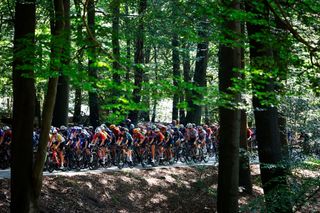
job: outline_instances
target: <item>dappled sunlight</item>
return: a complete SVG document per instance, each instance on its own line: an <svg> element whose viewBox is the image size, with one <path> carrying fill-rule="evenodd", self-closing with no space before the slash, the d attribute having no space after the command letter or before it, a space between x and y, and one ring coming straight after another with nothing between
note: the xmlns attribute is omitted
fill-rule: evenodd
<svg viewBox="0 0 320 213"><path fill-rule="evenodd" d="M313 171L305 169L296 169L292 171L293 174L299 177L310 178L315 178L319 177L320 179L320 170L316 171Z"/></svg>
<svg viewBox="0 0 320 213"><path fill-rule="evenodd" d="M158 204L162 202L165 202L167 200L167 196L163 195L165 194L160 193L156 193L150 200L150 202L154 204Z"/></svg>
<svg viewBox="0 0 320 213"><path fill-rule="evenodd" d="M86 182L85 185L88 186L89 190L90 189L94 188L92 187L92 183L88 182Z"/></svg>

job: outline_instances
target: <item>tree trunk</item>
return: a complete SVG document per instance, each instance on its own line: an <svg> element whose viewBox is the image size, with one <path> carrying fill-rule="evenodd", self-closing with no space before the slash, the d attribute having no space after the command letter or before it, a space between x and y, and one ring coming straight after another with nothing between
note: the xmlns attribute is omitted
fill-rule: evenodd
<svg viewBox="0 0 320 213"><path fill-rule="evenodd" d="M150 94L146 94L142 96L142 101L141 101L144 106L145 109L142 111L141 112L141 119L145 122L149 122L150 120ZM144 64L148 64L150 63L151 53L151 49L152 48L148 47L146 48L145 49L144 60ZM143 80L145 84L149 84L149 77L147 73L144 73L143 76Z"/></svg>
<svg viewBox="0 0 320 213"><path fill-rule="evenodd" d="M155 74L155 81L159 80L158 79L158 50L156 46L154 48L154 58L155 70L154 68ZM152 115L151 122L153 122L154 123L156 119L157 102L157 101L156 97L153 101L153 106Z"/></svg>
<svg viewBox="0 0 320 213"><path fill-rule="evenodd" d="M287 183L285 178L286 170L280 164L283 158L282 159L278 114L278 109L272 103L272 98L276 91L276 75L272 78L268 77L270 72L273 72L274 64L272 50L268 42L268 38L257 40L254 36L263 34L270 33L269 27L260 25L256 25L248 22L247 25L250 47L250 57L251 65L254 69L261 70L262 74L255 75L252 83L253 87L253 103L256 126L256 137L258 144L258 148L260 163L262 185L266 199L266 203L267 211L272 212L291 212L292 208L289 199L287 201L283 194L276 195L275 192L282 192ZM250 5L250 2L246 2L246 10L252 13L257 14L258 18L268 20L269 18L269 14L267 8L262 4L262 11L257 11L255 6ZM268 96L261 96L258 94L266 94L267 92ZM282 203L287 203L284 205L279 205L280 201Z"/></svg>
<svg viewBox="0 0 320 213"><path fill-rule="evenodd" d="M140 103L141 99L141 93L140 95L142 85L144 72L142 67L140 66L144 64L144 56L143 52L144 48L144 23L143 16L144 18L144 13L147 7L147 1L145 0L140 0L139 3L139 17L136 35L135 49L134 58L135 67L134 70L134 85L135 87L133 91L133 101L137 107ZM129 117L133 123L137 123L138 120L139 110L137 109L130 111Z"/></svg>
<svg viewBox="0 0 320 213"><path fill-rule="evenodd" d="M246 110L241 110L240 115L241 113L240 134L240 146L239 167L239 186L244 188L244 192L251 195L252 193L252 184L250 172L250 162L248 148L248 139L247 130L248 126ZM244 46L242 46L241 49L241 69L245 69L245 51ZM241 21L241 32L242 36L245 35L245 23ZM241 74L241 78L244 82L246 77L242 72ZM244 5L245 4L241 4L240 6L243 11L245 10ZM243 41L242 45L245 45ZM241 101L244 102L244 100Z"/></svg>
<svg viewBox="0 0 320 213"><path fill-rule="evenodd" d="M88 12L87 17L88 24L90 32L89 41L90 46L89 47L89 53L88 51L89 58L88 62L89 72L89 76L93 79L93 87L96 88L96 81L98 77L97 75L97 71L95 66L96 56L96 45L94 40L95 38L95 4L94 0L88 0L88 4L87 9ZM89 114L90 125L91 125L95 128L100 125L99 110L99 105L98 96L96 91L89 91L89 100L90 116Z"/></svg>
<svg viewBox="0 0 320 213"><path fill-rule="evenodd" d="M74 102L75 102L74 108L73 119L73 123L78 124L80 124L79 123L81 119L81 115L82 95L82 90L80 85L76 85L75 88L75 98ZM74 0L75 8L76 8L77 22L78 22L76 26L77 30L77 38L76 43L79 48L82 44L83 46L83 36L82 32L83 28L82 19L81 13L80 0ZM77 70L79 74L83 66L82 66L84 51L82 50L81 49L77 56L77 64L78 70ZM81 76L79 80L82 81ZM80 81L79 84L81 83Z"/></svg>
<svg viewBox="0 0 320 213"><path fill-rule="evenodd" d="M179 85L178 82L180 78L180 66L179 51L178 49L179 45L178 36L176 33L173 35L172 42L172 58L173 76L173 85L175 88L175 90L177 90ZM180 92L176 91L175 92L173 96L172 118L172 120L176 120L179 118L178 115L178 109L179 97L179 93Z"/></svg>
<svg viewBox="0 0 320 213"><path fill-rule="evenodd" d="M41 124L41 106L39 98L35 93L35 126L39 128L40 128Z"/></svg>
<svg viewBox="0 0 320 213"><path fill-rule="evenodd" d="M40 196L42 185L43 173L43 169L45 161L47 150L47 146L49 139L49 133L51 125L55 103L56 95L57 93L58 77L49 77L48 88L47 93L44 101L41 130L40 138L38 148L36 155L36 159L33 170L32 175L33 192L32 196L31 205L31 212L39 212L39 205L38 201ZM64 23L64 7L63 0L54 0L54 20L50 20L55 23L51 23L51 35L52 33L51 48L50 68L55 74L61 72L63 60L61 55L63 50L63 46L64 44L60 41L63 37Z"/></svg>
<svg viewBox="0 0 320 213"><path fill-rule="evenodd" d="M75 104L74 106L73 123L75 124L79 124L79 123L81 119L81 113L82 97L82 92L81 88L76 88L75 93L75 102L74 100Z"/></svg>
<svg viewBox="0 0 320 213"><path fill-rule="evenodd" d="M208 30L209 24L207 19L205 17L205 19L201 21L201 30L199 30L198 34L201 40L202 40L197 46L197 53L196 57L197 59L195 67L194 80L194 86L198 87L201 89L205 89L206 87L206 74L208 58L208 48L209 42L207 41L208 39ZM205 91L198 92L194 89L191 94L192 102L191 100L188 112L189 115L187 115L189 122L200 124L201 122L202 111L202 107L201 100L202 102L204 96L203 93Z"/></svg>
<svg viewBox="0 0 320 213"><path fill-rule="evenodd" d="M111 1L112 21L112 42L113 62L113 81L117 84L119 84L121 80L120 77L119 71L121 67L120 66L120 52L119 35L119 31L120 11L120 0L113 0ZM116 92L113 94L115 95L118 93ZM113 97L111 98L115 98L117 97Z"/></svg>
<svg viewBox="0 0 320 213"><path fill-rule="evenodd" d="M191 76L190 72L191 68L190 57L190 45L186 43L184 44L183 61L183 72L184 82L187 83L191 84ZM191 93L190 89L187 85L186 89L185 87L184 96L187 103L188 107L192 104ZM188 113L189 109L186 109L187 113L185 118L183 122L181 121L182 123L187 124L185 123L191 122L191 117L190 119L191 113Z"/></svg>
<svg viewBox="0 0 320 213"><path fill-rule="evenodd" d="M238 195L239 173L239 160L240 116L240 110L229 107L233 104L236 104L240 102L240 93L229 91L234 86L233 79L239 77L239 74L233 70L241 68L241 52L240 47L232 46L227 46L224 44L220 44L219 53L219 89L220 93L227 94L232 98L230 99L231 103L221 107L219 107L220 125L219 162L218 189L217 207L218 212L228 213L229 212L238 212ZM229 20L227 16L222 18L225 20L222 24L222 32L225 39L232 40L236 43L241 33L240 21ZM227 9L240 10L240 3L237 1L223 1ZM232 35L229 34L231 30Z"/></svg>
<svg viewBox="0 0 320 213"><path fill-rule="evenodd" d="M246 112L245 110L241 110L240 133L240 146L239 167L239 186L244 188L244 192L248 194L252 194L252 184L250 172L250 165L248 149L248 144L247 137L248 139L247 132L247 117Z"/></svg>
<svg viewBox="0 0 320 213"><path fill-rule="evenodd" d="M34 36L35 34L35 0L26 0L26 2L16 1L15 9L14 36L13 63L13 119L13 135L11 147L11 199L10 208L11 212L27 212L29 211L32 188L31 178L32 170L32 149L33 127L35 108L35 85L33 73L33 66L35 46ZM22 66L28 67L23 69Z"/></svg>
<svg viewBox="0 0 320 213"><path fill-rule="evenodd" d="M64 18L63 42L63 47L61 59L62 61L62 69L60 72L59 80L58 81L57 94L52 123L53 126L59 127L63 125L67 126L68 122L69 104L69 94L70 88L69 77L67 73L70 72L70 51L71 43L70 12L70 0L63 0L64 8L64 15L63 20Z"/></svg>
<svg viewBox="0 0 320 213"><path fill-rule="evenodd" d="M128 34L132 33L130 31L130 18L128 17L129 15L129 8L128 3L127 1L125 5L126 23L126 57L126 77L125 75L126 82L130 82L131 63L131 42L130 35Z"/></svg>

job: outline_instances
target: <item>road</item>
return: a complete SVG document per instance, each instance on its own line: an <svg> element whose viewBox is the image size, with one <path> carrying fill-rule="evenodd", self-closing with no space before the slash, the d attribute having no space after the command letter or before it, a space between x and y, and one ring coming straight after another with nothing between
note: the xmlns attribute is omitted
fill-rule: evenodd
<svg viewBox="0 0 320 213"><path fill-rule="evenodd" d="M155 167L149 166L148 165L145 169L140 165L133 167L135 168L130 168L124 167L126 168L120 169L115 166L113 166L109 168L100 168L96 170L84 169L83 169L79 171L55 171L51 173L50 173L46 171L44 172L44 176L69 176L82 175L95 174L99 174L107 172L124 171L134 170L153 169L163 168L172 167L179 167L200 166L208 166L217 165L217 163L215 159L215 157L209 159L208 163L184 163L178 162L172 165L163 165ZM4 170L0 170L0 179L9 179L10 177L10 169L6 169Z"/></svg>
<svg viewBox="0 0 320 213"><path fill-rule="evenodd" d="M144 168L140 165L133 167L135 168L130 168L124 167L126 168L120 169L115 166L113 166L109 168L100 168L96 170L84 169L83 169L79 171L55 171L51 173L50 173L46 171L44 172L44 176L69 176L82 175L95 174L99 174L107 172L124 171L136 170L153 169L163 168L174 167L180 167L201 166L216 166L218 165L216 160L215 157L213 157L209 159L208 163L184 163L180 162L180 161L172 165L165 165L161 166L153 167L149 165L145 168ZM6 169L4 170L0 170L0 179L9 179L10 177L10 169ZM250 162L253 164L259 162L258 158L253 156L251 156Z"/></svg>

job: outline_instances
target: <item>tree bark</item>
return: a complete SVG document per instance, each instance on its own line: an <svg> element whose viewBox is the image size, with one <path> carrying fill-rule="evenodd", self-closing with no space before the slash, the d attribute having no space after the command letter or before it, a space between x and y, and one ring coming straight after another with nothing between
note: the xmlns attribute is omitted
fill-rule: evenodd
<svg viewBox="0 0 320 213"><path fill-rule="evenodd" d="M195 67L194 80L194 86L198 87L200 89L205 89L206 87L206 74L208 59L208 48L209 44L208 39L208 29L209 25L208 21L205 17L201 22L201 30L199 30L198 34L201 40L202 40L197 46L197 53L196 57L197 59ZM197 92L196 90L192 90L191 96L192 100L190 103L188 112L187 117L188 121L193 123L200 124L201 122L202 111L202 107L201 100L202 102L204 96L203 93L205 91Z"/></svg>
<svg viewBox="0 0 320 213"><path fill-rule="evenodd" d="M73 119L73 123L78 124L80 124L79 123L81 119L81 115L82 95L82 90L80 85L76 85L75 88L75 98L74 102L75 102L74 108ZM76 26L77 30L77 38L76 43L79 47L84 44L82 31L83 29L82 18L81 13L80 0L74 0L75 8L76 8L77 24ZM80 49L80 51L77 55L77 66L78 70L77 70L79 74L83 66L82 67L84 51ZM80 76L80 81L82 81L81 77Z"/></svg>
<svg viewBox="0 0 320 213"><path fill-rule="evenodd" d="M127 1L125 5L126 23L126 77L125 75L126 82L130 82L131 63L131 42L130 35L128 34L132 33L130 31L130 18L128 17L129 15L129 8L128 3Z"/></svg>
<svg viewBox="0 0 320 213"><path fill-rule="evenodd" d="M89 70L89 75L93 80L93 87L96 88L96 80L98 79L97 72L95 65L96 57L96 45L94 40L95 38L95 4L94 0L88 0L87 11L88 11L87 18L89 29L91 34L88 39L89 41L89 51L88 53L89 57L88 64ZM89 100L90 116L89 114L90 125L91 125L95 128L100 125L99 108L99 104L97 91L93 91L89 91Z"/></svg>
<svg viewBox="0 0 320 213"><path fill-rule="evenodd" d="M119 72L120 68L121 68L120 63L120 51L119 36L119 32L120 12L120 0L113 0L111 1L112 21L112 42L113 62L113 81L117 84L119 84L121 80Z"/></svg>
<svg viewBox="0 0 320 213"><path fill-rule="evenodd" d="M81 88L76 88L75 93L75 102L74 100L75 104L74 106L73 123L75 124L79 124L79 123L81 119L81 113L82 97L82 92Z"/></svg>
<svg viewBox="0 0 320 213"><path fill-rule="evenodd" d="M175 90L178 90L178 86L179 86L178 82L180 78L180 64L179 53L178 49L179 45L178 35L176 33L173 35L172 42L172 58L173 76L173 85L175 88ZM177 120L179 117L178 113L179 93L180 92L176 91L173 96L172 116L172 120Z"/></svg>
<svg viewBox="0 0 320 213"><path fill-rule="evenodd" d="M252 184L250 170L251 172L250 166L250 162L248 148L248 142L247 127L248 129L247 115L246 110L242 109L240 113L241 114L240 133L240 146L239 167L239 186L244 188L244 192L251 195L252 193ZM242 42L241 53L241 69L245 69L245 55L244 42ZM245 35L245 23L241 21L241 32L242 36ZM242 81L245 81L246 76L242 73L241 72L241 77ZM240 8L241 6L241 10L245 11L244 4L241 3ZM241 102L244 102L243 98Z"/></svg>
<svg viewBox="0 0 320 213"><path fill-rule="evenodd" d="M38 148L36 155L36 159L32 173L32 177L33 191L31 203L31 212L39 212L39 205L38 201L40 196L42 185L43 173L43 169L46 157L47 151L47 146L49 139L49 133L51 125L55 103L56 95L57 93L58 77L50 77L49 80L47 93L44 102L42 118L41 132L40 137ZM64 24L64 7L63 0L54 0L54 14L51 20L51 35L52 33L51 47L50 66L53 76L61 72L62 66L62 60L61 54L63 50L63 44L61 40L63 36Z"/></svg>
<svg viewBox="0 0 320 213"><path fill-rule="evenodd" d="M142 67L140 66L144 64L144 23L143 16L144 18L144 13L147 7L147 1L145 0L140 0L139 3L139 18L138 25L136 35L135 49L134 58L135 67L134 68L134 85L135 87L133 91L133 101L137 108L141 101L141 94L140 94L142 86L144 72ZM139 109L134 109L136 110L132 110L129 114L129 117L133 123L137 123L139 114Z"/></svg>
<svg viewBox="0 0 320 213"><path fill-rule="evenodd" d="M63 125L67 126L68 122L69 104L69 98L70 86L68 72L70 72L69 68L70 64L71 33L70 22L70 0L63 0L64 10L64 14L63 18L64 24L64 29L62 33L62 39L63 47L61 59L62 63L62 68L60 72L59 80L58 81L57 94L53 117L52 124L54 126L61 127L59 126Z"/></svg>
<svg viewBox="0 0 320 213"><path fill-rule="evenodd" d="M252 184L250 172L250 165L248 149L247 130L247 117L246 112L245 110L241 110L240 133L240 146L239 167L239 186L244 188L244 192L248 194L252 194Z"/></svg>
<svg viewBox="0 0 320 213"><path fill-rule="evenodd" d="M155 81L159 80L158 79L158 50L156 46L154 48L154 58L155 70L154 68L155 74ZM151 122L153 122L154 123L156 119L157 104L157 100L155 97L153 101L153 106L152 115Z"/></svg>
<svg viewBox="0 0 320 213"><path fill-rule="evenodd" d="M230 104L219 107L220 127L219 136L220 134L219 151L219 163L218 186L218 191L217 206L218 212L228 213L229 212L238 212L238 195L239 173L239 160L240 116L240 112L238 109L232 108L232 105L240 102L240 95L237 91L233 92L229 89L234 86L233 79L239 77L239 74L233 70L241 68L241 52L240 47L234 46L228 46L225 44L220 44L219 53L219 89L220 93L226 94L230 95ZM222 17L224 21L221 26L223 37L228 40L232 40L235 44L239 38L241 31L240 22L228 19L228 17ZM226 10L230 9L237 10L241 9L239 1L223 1ZM233 34L227 33L231 31Z"/></svg>
<svg viewBox="0 0 320 213"><path fill-rule="evenodd" d="M185 43L183 49L184 47L183 58L183 78L185 83L187 83L191 84L191 77L190 70L191 72L190 54L190 45L187 43ZM181 118L181 122L184 124L186 124L187 122L191 122L191 117L190 119L191 114L187 112L191 110L188 109L191 104L192 104L191 93L190 89L188 86L185 88L184 95L185 100L187 103L188 107L186 111L187 114L186 114L183 122Z"/></svg>
<svg viewBox="0 0 320 213"><path fill-rule="evenodd" d="M29 211L32 188L31 178L32 170L32 149L33 127L35 108L35 87L33 65L35 49L35 9L35 0L26 0L26 2L16 1L15 9L14 36L13 61L13 106L13 135L11 147L11 199L10 208L11 212L27 212ZM22 66L27 66L27 68L22 68Z"/></svg>
<svg viewBox="0 0 320 213"><path fill-rule="evenodd" d="M255 75L252 83L253 87L253 103L256 126L256 137L258 144L258 148L260 163L262 185L266 199L266 203L267 211L272 212L291 212L292 208L289 200L284 199L283 194L281 197L274 193L284 191L279 189L286 187L286 169L279 165L283 159L281 151L281 147L278 114L278 109L272 103L272 98L276 91L277 76L271 77L265 77L274 70L274 65L272 50L267 38L263 39L256 39L255 35L260 34L267 35L271 32L268 26L258 25L248 22L247 25L250 47L250 56L251 66L263 72L259 75ZM259 12L256 7L250 4L250 2L246 2L246 10L257 15L259 19L269 20L269 13L265 5L261 4L261 8ZM268 94L268 96L261 96L258 94ZM280 206L279 202L287 204Z"/></svg>

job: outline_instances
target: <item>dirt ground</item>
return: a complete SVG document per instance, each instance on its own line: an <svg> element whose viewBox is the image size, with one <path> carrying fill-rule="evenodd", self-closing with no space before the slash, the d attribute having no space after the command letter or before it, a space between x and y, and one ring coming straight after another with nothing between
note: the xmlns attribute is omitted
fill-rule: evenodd
<svg viewBox="0 0 320 213"><path fill-rule="evenodd" d="M217 167L189 167L179 168L166 168L150 170L140 170L136 169L98 174L82 175L69 177L67 176L55 176L45 177L41 197L41 208L42 212L64 213L65 212L158 212L215 212L216 206L217 184ZM9 192L9 180L0 180L0 212L9 212L10 193ZM242 206L251 201L262 194L261 186L254 184L254 192L251 196L240 194L240 205ZM254 183L258 183L258 167L252 166L252 172Z"/></svg>

